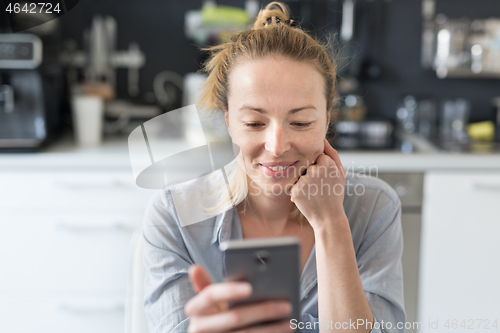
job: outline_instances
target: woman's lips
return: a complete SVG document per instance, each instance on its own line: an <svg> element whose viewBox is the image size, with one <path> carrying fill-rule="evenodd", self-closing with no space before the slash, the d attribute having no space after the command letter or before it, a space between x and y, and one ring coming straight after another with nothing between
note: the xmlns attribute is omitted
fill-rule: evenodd
<svg viewBox="0 0 500 333"><path fill-rule="evenodd" d="M259 167L263 169L264 174L269 177L276 178L287 178L291 171L295 169L295 165L297 162L292 163L294 164L289 165L286 169L278 171L274 171L267 167L259 163Z"/></svg>

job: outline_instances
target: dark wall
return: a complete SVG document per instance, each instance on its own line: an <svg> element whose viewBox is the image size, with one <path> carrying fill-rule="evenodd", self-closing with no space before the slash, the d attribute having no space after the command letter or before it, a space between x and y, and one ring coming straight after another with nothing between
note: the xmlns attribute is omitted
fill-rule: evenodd
<svg viewBox="0 0 500 333"><path fill-rule="evenodd" d="M103 16L110 15L117 20L117 49L122 50L127 49L130 42L137 42L146 57L146 64L140 71L140 87L141 93L152 91L152 82L157 73L166 70L174 71L182 75L197 70L200 52L194 44L185 38L184 31L184 13L188 10L199 9L202 1L120 0L81 0L76 8L61 18L64 37L73 39L78 42L80 50L83 46L83 31L91 25L92 17L98 14ZM126 97L126 69L118 69L117 80L118 95Z"/></svg>
<svg viewBox="0 0 500 333"><path fill-rule="evenodd" d="M146 56L146 65L141 69L140 76L141 93L152 91L152 82L157 73L164 70L174 71L182 75L199 70L199 65L204 58L203 54L195 44L184 36L184 15L187 10L199 10L203 4L201 0L174 1L156 0L81 0L76 8L65 15L60 19L64 38L70 38L78 42L80 49L83 44L83 31L90 26L93 14L110 15L116 19L118 28L118 49L126 49L131 41L137 41ZM331 26L339 13L327 9L329 5L328 1L320 1L290 2L290 7L304 22L304 27L314 30L315 25L323 27ZM118 94L126 96L126 70L118 70ZM216 4L233 6L244 8L245 0L219 0ZM260 2L263 6L269 2Z"/></svg>
<svg viewBox="0 0 500 333"><path fill-rule="evenodd" d="M438 79L434 72L421 69L420 64L421 18L421 0L373 0L357 0L358 21L356 26L357 50L360 60L378 65L381 69L381 76L377 79L370 79L363 77L359 93L364 96L368 106L370 115L394 118L397 105L404 94L433 95L439 98L468 98L472 103L472 120L479 120L489 118L491 112L490 103L491 97L500 96L500 80L474 79ZM186 10L199 9L203 1L197 0L182 1L138 0L81 0L74 10L62 17L63 37L75 39L82 48L82 35L84 28L89 28L93 14L113 15L118 22L118 49L126 49L130 41L137 41L146 55L147 63L141 70L140 85L142 94L152 90L152 81L157 72L171 70L183 75L189 72L197 71L203 56L196 46L184 37L184 14ZM320 34L338 31L341 17L341 0L331 1L287 1L296 16L303 22L303 26ZM437 12L455 18L466 15L472 18L500 17L500 0L437 0ZM126 95L126 71L121 69L118 75L118 95ZM244 1L217 1L218 4L227 4L243 7Z"/></svg>

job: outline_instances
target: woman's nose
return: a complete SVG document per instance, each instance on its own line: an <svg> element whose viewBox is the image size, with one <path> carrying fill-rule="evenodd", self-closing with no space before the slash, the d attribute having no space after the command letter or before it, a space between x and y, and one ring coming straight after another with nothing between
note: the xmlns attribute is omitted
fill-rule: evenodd
<svg viewBox="0 0 500 333"><path fill-rule="evenodd" d="M291 145L288 134L286 130L279 126L274 126L269 128L266 138L265 149L272 154L277 157L282 155L290 149Z"/></svg>

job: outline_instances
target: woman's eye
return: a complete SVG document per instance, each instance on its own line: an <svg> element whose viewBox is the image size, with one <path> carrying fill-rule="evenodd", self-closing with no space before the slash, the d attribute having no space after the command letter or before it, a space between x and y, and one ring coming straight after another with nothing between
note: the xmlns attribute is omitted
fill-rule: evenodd
<svg viewBox="0 0 500 333"><path fill-rule="evenodd" d="M261 125L263 124L260 123L245 123L245 126L252 127L252 128L256 128L260 126Z"/></svg>
<svg viewBox="0 0 500 333"><path fill-rule="evenodd" d="M304 123L297 122L292 124L296 125L294 126L302 127L306 127L310 125L311 123L312 122Z"/></svg>
<svg viewBox="0 0 500 333"><path fill-rule="evenodd" d="M306 122L308 123L300 122L294 122L293 125L297 127L304 128L310 126L312 122ZM257 123L253 122L255 123L245 123L244 125L248 127L255 128L257 128L263 126L263 124L261 123Z"/></svg>

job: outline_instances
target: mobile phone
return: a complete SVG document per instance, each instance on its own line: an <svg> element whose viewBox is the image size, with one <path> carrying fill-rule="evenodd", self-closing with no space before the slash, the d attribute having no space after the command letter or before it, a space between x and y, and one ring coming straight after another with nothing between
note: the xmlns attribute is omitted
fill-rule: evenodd
<svg viewBox="0 0 500 333"><path fill-rule="evenodd" d="M296 237L278 237L276 238L264 238L237 240L231 240L221 243L220 250L224 252L224 268L226 281L245 281L250 283L253 289L250 297L241 301L230 302L229 307L268 300L288 300L292 306L292 312L288 318L300 321L300 298L299 293L300 273L299 258L300 248L300 240ZM261 324L268 324L275 321L270 321Z"/></svg>

